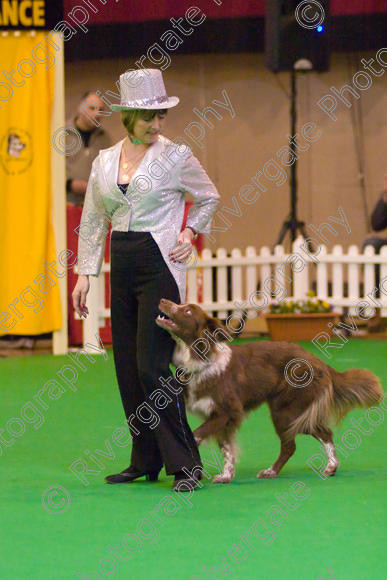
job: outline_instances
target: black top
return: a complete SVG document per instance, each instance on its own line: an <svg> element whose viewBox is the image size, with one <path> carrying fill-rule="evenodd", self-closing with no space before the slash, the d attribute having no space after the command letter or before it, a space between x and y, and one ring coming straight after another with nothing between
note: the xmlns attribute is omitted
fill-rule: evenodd
<svg viewBox="0 0 387 580"><path fill-rule="evenodd" d="M119 188L124 195L126 195L128 186L128 184L117 184Z"/></svg>

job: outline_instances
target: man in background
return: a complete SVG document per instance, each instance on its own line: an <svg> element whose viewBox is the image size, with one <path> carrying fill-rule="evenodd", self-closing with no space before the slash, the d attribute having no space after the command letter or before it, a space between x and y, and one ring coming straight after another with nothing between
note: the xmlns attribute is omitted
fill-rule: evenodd
<svg viewBox="0 0 387 580"><path fill-rule="evenodd" d="M101 128L100 123L106 108L105 104L95 93L87 92L83 96L79 104L75 118L65 125L68 130L68 139L69 152L66 157L66 183L67 199L68 203L78 206L82 206L93 161L101 149L109 148L112 142L109 135L105 130ZM75 153L71 154L70 143L78 142L79 148ZM75 129L80 136L82 143L79 143L79 137L70 129Z"/></svg>

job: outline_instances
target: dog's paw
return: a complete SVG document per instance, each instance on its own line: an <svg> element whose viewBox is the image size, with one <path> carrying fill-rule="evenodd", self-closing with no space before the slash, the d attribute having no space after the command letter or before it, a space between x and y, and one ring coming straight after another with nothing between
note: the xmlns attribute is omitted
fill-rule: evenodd
<svg viewBox="0 0 387 580"><path fill-rule="evenodd" d="M202 444L203 439L199 437L197 437L195 436L194 438L197 445L198 446L200 446L201 442Z"/></svg>
<svg viewBox="0 0 387 580"><path fill-rule="evenodd" d="M212 483L230 483L232 479L232 477L231 476L227 476L223 474L219 474L213 477Z"/></svg>
<svg viewBox="0 0 387 580"><path fill-rule="evenodd" d="M326 469L324 471L324 475L328 477L330 476L334 476L336 473L337 469L337 465L330 466L328 465Z"/></svg>
<svg viewBox="0 0 387 580"><path fill-rule="evenodd" d="M276 478L278 477L278 473L273 470L272 468L268 468L268 469L261 470L257 475L257 478Z"/></svg>

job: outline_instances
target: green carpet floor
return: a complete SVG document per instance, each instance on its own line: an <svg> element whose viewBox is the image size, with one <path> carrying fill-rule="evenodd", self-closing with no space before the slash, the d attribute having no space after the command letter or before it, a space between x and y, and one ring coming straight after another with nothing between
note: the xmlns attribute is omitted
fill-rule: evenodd
<svg viewBox="0 0 387 580"><path fill-rule="evenodd" d="M373 427L369 435L361 434L361 442L356 449L347 449L336 477L323 480L305 463L313 454L321 452L317 441L307 436L297 438L297 451L276 480L256 480L256 472L271 465L278 453L279 444L265 406L253 413L243 425L239 435L240 456L235 479L231 485L214 485L205 479L203 488L192 495L170 493L172 479L163 473L158 483L138 482L130 485L112 486L104 484L103 477L128 465L130 446L119 447L112 439L112 432L124 422L114 375L112 355L110 350L108 361L97 355L94 364L85 361L86 373L79 369L76 392L69 388L56 399L42 396L48 408L43 411L44 424L33 423L33 408L25 407L23 413L30 421L11 421L8 425L15 434L13 444L6 432L1 431L1 491L2 537L1 580L101 578L143 578L188 580L214 578L302 580L381 580L387 577L385 562L385 460L386 422ZM58 379L57 373L70 358L47 355L0 360L2 399L0 429L5 429L10 418L21 418L21 409L48 381ZM386 342L351 340L339 351L334 351L331 365L340 370L353 367L365 367L376 373L386 386ZM101 472L87 476L90 485L84 485L68 468L78 458L85 458L89 469ZM365 410L353 411L335 431L335 441L339 444L344 433L351 428L350 417L365 418ZM202 457L214 463L215 445L201 447ZM89 456L98 448L112 457L95 456L105 468L98 468ZM289 494L292 486L299 498L296 502ZM198 421L190 416L191 426L198 426ZM215 466L208 469L211 474L219 472ZM315 352L313 345L304 343L305 347Z"/></svg>

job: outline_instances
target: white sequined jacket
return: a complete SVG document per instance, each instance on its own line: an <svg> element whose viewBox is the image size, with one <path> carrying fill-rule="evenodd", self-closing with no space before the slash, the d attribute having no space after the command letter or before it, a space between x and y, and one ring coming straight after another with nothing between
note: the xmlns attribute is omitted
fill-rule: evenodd
<svg viewBox="0 0 387 580"><path fill-rule="evenodd" d="M117 185L122 141L107 149L101 151L93 163L86 194L81 223L77 231L79 236L78 253L78 274L99 275L103 259L107 233L111 222L113 231L135 231L150 232L158 246L164 259L176 281L182 302L185 300L185 289L186 273L184 268L175 266L169 259L170 252L176 246L184 215L184 194L188 191L193 197L194 204L189 211L186 225L201 233L209 233L211 219L219 202L219 195L216 188L199 162L188 147L179 146L163 136L159 136L158 141L149 147L130 182L125 196Z"/></svg>

